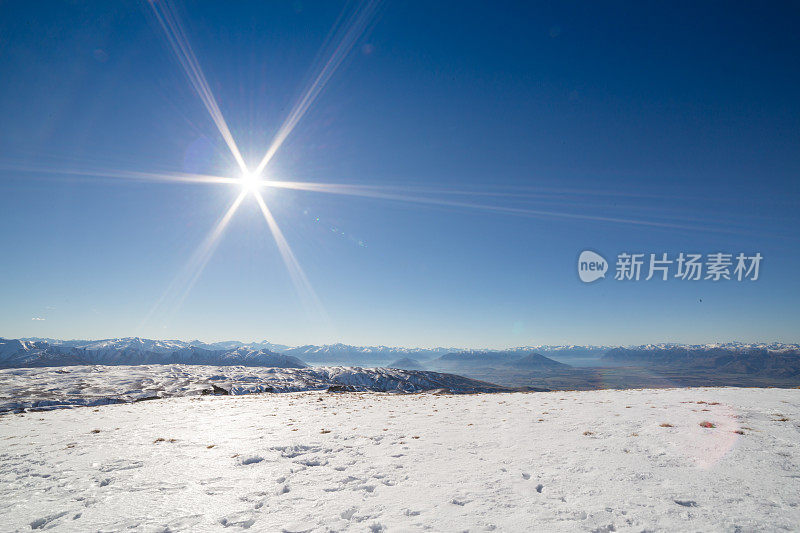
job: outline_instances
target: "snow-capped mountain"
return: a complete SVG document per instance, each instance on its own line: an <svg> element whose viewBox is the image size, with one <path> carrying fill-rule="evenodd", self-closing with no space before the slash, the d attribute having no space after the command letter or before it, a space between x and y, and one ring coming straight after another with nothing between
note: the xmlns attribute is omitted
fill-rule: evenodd
<svg viewBox="0 0 800 533"><path fill-rule="evenodd" d="M738 342L725 342L698 344L670 343L658 343L618 347L610 346L605 349L618 348L641 351L661 351L669 349L702 350L721 349L737 352L744 352L754 350L766 350L774 352L785 352L800 351L800 344L775 342L746 343Z"/></svg>
<svg viewBox="0 0 800 533"><path fill-rule="evenodd" d="M0 368L16 368L50 366L84 364L84 360L79 356L83 354L76 353L70 348L63 348L59 346L53 346L44 341L39 341L15 339L0 339Z"/></svg>
<svg viewBox="0 0 800 533"><path fill-rule="evenodd" d="M205 343L198 340L188 341L188 345L199 347L210 350L230 350L243 347L255 350L261 349L265 349L272 352L282 353L291 348L290 346L272 343L265 340L258 342L245 343L240 341L223 341L211 343Z"/></svg>
<svg viewBox="0 0 800 533"><path fill-rule="evenodd" d="M223 353L219 357L223 364L229 365L258 366L282 368L304 368L308 366L298 358L288 355L274 353L264 349L254 349L245 346Z"/></svg>
<svg viewBox="0 0 800 533"><path fill-rule="evenodd" d="M300 368L307 366L302 361L292 356L276 353L259 346L242 345L234 348L214 348L213 345L195 346L186 342L174 340L153 340L134 337L132 338L110 339L95 341L63 341L57 344L43 341L0 339L0 368L15 368L61 366L92 364L118 365L159 364L188 364L266 366Z"/></svg>
<svg viewBox="0 0 800 533"><path fill-rule="evenodd" d="M455 350L451 348L435 348L431 349L377 346L363 347L343 344L290 346L263 341L248 343L237 341L224 341L208 343L197 340L192 341L143 339L138 337L94 340L19 339L24 345L12 344L5 348L0 347L0 367L15 367L14 360L26 361L26 366L46 366L37 363L38 357L48 355L48 362L60 355L75 361L54 364L133 364L156 363L223 364L221 357L241 349L256 351L263 350L295 357L303 361L336 364L367 364L371 366L381 366L398 359L409 357L421 360L427 360ZM17 354L9 361L2 350ZM11 339L0 339L0 344L9 343Z"/></svg>

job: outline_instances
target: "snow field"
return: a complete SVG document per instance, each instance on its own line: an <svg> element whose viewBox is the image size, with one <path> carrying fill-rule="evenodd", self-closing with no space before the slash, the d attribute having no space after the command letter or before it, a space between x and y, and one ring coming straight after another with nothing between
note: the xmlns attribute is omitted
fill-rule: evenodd
<svg viewBox="0 0 800 533"><path fill-rule="evenodd" d="M428 531L771 531L800 529L800 390L699 388L687 389L453 395L313 392L216 397L183 397L135 403L0 416L0 522L3 530L113 531L132 528L143 531Z"/></svg>

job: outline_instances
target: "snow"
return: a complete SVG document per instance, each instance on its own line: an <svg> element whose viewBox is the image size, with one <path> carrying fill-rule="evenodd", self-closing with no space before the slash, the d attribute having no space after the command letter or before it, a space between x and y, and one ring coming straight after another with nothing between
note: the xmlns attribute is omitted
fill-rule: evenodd
<svg viewBox="0 0 800 533"><path fill-rule="evenodd" d="M0 517L5 531L51 528L62 531L126 530L159 531L343 531L715 531L798 530L800 524L800 389L697 388L687 389L455 395L313 392L235 396L180 397L127 404L0 416Z"/></svg>
<svg viewBox="0 0 800 533"><path fill-rule="evenodd" d="M187 365L146 365L124 366L83 365L79 366L12 369L0 370L0 413L7 411L44 410L82 406L93 406L149 400L160 397L193 396L213 392L213 386L233 395L273 392L324 391L333 386L375 391L414 392L425 390L446 389L451 392L488 392L506 390L495 385L455 375L412 370L348 367L280 368L264 367ZM293 357L276 355L271 358L289 366Z"/></svg>

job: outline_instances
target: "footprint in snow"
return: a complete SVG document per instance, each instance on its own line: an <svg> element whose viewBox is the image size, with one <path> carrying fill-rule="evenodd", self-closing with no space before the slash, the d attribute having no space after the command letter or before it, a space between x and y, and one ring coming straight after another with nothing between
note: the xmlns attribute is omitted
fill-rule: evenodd
<svg viewBox="0 0 800 533"><path fill-rule="evenodd" d="M240 497L239 500L245 502L254 502L258 501L268 494L264 491L259 491L257 492L253 492Z"/></svg>
<svg viewBox="0 0 800 533"><path fill-rule="evenodd" d="M324 466L328 464L328 461L324 459L314 458L310 458L308 459L299 459L293 462L301 465L311 467L320 466Z"/></svg>
<svg viewBox="0 0 800 533"><path fill-rule="evenodd" d="M219 522L224 528L231 527L239 527L245 529L250 528L256 521L256 519L244 513L236 513L228 517L224 517L219 520Z"/></svg>
<svg viewBox="0 0 800 533"><path fill-rule="evenodd" d="M263 461L263 457L259 456L249 456L240 460L240 464L243 465L248 465L258 463L262 461Z"/></svg>
<svg viewBox="0 0 800 533"><path fill-rule="evenodd" d="M66 515L68 511L64 511L59 513L49 515L35 520L30 523L31 529L42 529L49 524L54 521Z"/></svg>
<svg viewBox="0 0 800 533"><path fill-rule="evenodd" d="M129 460L120 460L114 461L105 465L100 466L99 470L102 472L108 472L122 470L126 470L140 468L145 464L141 461L127 461Z"/></svg>
<svg viewBox="0 0 800 533"><path fill-rule="evenodd" d="M296 522L285 527L281 529L281 533L309 533L314 529L314 525L310 523L306 522Z"/></svg>
<svg viewBox="0 0 800 533"><path fill-rule="evenodd" d="M322 448L317 446L295 445L293 446L278 446L272 447L272 449L279 452L283 458L294 458L310 452L318 452L323 451L330 452L330 450L322 450Z"/></svg>

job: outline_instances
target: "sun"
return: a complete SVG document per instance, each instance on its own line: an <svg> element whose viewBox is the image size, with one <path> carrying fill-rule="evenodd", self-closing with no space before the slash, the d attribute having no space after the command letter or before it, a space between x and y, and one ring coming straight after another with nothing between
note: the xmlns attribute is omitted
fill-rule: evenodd
<svg viewBox="0 0 800 533"><path fill-rule="evenodd" d="M239 180L239 184L243 193L253 193L257 192L259 188L263 185L263 180L260 175L245 170L242 174Z"/></svg>

